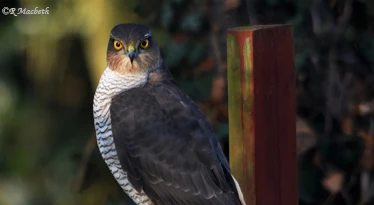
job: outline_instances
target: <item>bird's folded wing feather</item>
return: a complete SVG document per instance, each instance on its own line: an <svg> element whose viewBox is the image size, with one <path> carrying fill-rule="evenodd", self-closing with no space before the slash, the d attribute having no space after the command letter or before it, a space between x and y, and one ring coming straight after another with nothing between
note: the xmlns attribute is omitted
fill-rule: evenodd
<svg viewBox="0 0 374 205"><path fill-rule="evenodd" d="M136 190L145 192L155 203L164 205L171 204L202 204L206 205L213 204L217 205L222 204L240 204L235 184L231 176L227 161L215 138L212 130L206 118L193 101L179 89L173 81L167 81L155 84L149 83L142 87L133 89L122 93L113 98L110 110L113 135L116 148L122 167L128 174L129 180Z"/></svg>

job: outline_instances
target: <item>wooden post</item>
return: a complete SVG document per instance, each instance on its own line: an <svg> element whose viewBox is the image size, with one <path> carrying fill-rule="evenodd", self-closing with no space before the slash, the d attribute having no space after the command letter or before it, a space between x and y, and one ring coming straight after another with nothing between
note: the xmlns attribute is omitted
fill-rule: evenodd
<svg viewBox="0 0 374 205"><path fill-rule="evenodd" d="M230 164L233 174L241 186L247 205L298 205L297 188L296 134L296 121L294 67L293 32L291 25L268 25L266 26L258 26L234 28L229 30L227 38L228 44L227 52L228 58L228 86L229 104Z"/></svg>

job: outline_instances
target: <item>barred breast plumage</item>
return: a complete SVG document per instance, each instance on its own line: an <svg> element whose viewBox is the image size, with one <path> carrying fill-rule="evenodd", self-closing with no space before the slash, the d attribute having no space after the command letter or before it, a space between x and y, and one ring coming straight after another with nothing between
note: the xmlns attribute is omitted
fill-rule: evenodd
<svg viewBox="0 0 374 205"><path fill-rule="evenodd" d="M121 77L110 69L106 68L101 78L94 97L93 109L95 126L98 146L101 154L111 172L124 191L133 201L139 205L154 205L152 203L144 192L139 193L132 186L128 179L126 171L122 169L117 153L115 145L113 140L110 113L110 106L113 96L119 93L146 83L146 79L144 75L130 75L125 78L122 75Z"/></svg>

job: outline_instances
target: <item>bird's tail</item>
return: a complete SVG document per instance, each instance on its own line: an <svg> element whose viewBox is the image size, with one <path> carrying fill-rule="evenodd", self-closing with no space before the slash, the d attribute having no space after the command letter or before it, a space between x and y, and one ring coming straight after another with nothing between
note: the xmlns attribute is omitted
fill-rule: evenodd
<svg viewBox="0 0 374 205"><path fill-rule="evenodd" d="M233 180L234 180L235 185L237 190L240 201L242 205L246 205L243 195L243 194L239 185L234 176L231 175Z"/></svg>

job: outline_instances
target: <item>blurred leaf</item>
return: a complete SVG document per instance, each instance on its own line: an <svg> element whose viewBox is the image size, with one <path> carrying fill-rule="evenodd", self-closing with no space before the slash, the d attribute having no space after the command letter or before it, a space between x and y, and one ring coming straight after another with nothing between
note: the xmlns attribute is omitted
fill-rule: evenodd
<svg viewBox="0 0 374 205"><path fill-rule="evenodd" d="M340 192L343 187L344 175L344 173L340 172L335 172L333 173L332 173L323 180L323 184L325 188L333 194Z"/></svg>
<svg viewBox="0 0 374 205"><path fill-rule="evenodd" d="M310 56L310 54L304 50L305 51L303 51L296 53L295 54L295 58L294 56L295 62L295 68L299 70L304 66L307 61L307 60Z"/></svg>
<svg viewBox="0 0 374 205"><path fill-rule="evenodd" d="M229 135L229 130L228 123L215 123L214 128L214 130L218 139L220 140L227 139Z"/></svg>
<svg viewBox="0 0 374 205"><path fill-rule="evenodd" d="M17 28L14 24L14 23L13 19L12 21L2 24L2 32L0 32L0 46L1 44L0 51L0 66L2 67L11 65L10 62L13 58L14 56L19 54L18 53L20 48L19 41L20 43L20 37ZM0 68L0 73L7 72L7 69L3 68L1 70Z"/></svg>
<svg viewBox="0 0 374 205"><path fill-rule="evenodd" d="M166 1L163 1L161 9L161 22L164 27L169 27L173 21L174 13L174 12L172 8L171 4Z"/></svg>
<svg viewBox="0 0 374 205"><path fill-rule="evenodd" d="M203 15L198 13L199 14L191 14L184 17L180 26L182 31L189 32L197 32L199 31L201 27L203 22L204 22L204 17Z"/></svg>
<svg viewBox="0 0 374 205"><path fill-rule="evenodd" d="M27 189L26 185L21 181L14 178L10 178L6 179L0 178L0 204L5 205L26 205L30 204L30 194Z"/></svg>
<svg viewBox="0 0 374 205"><path fill-rule="evenodd" d="M323 171L313 164L313 161L316 156L312 153L305 153L312 156L307 157L303 156L299 159L298 168L298 190L299 198L303 201L309 204L318 204L319 200L327 198L329 194L324 188L321 182L323 176Z"/></svg>
<svg viewBox="0 0 374 205"><path fill-rule="evenodd" d="M190 65L193 65L198 63L199 62L200 62L205 58L209 48L209 42L202 42L204 43L192 44L190 47L188 54L188 61Z"/></svg>
<svg viewBox="0 0 374 205"><path fill-rule="evenodd" d="M167 31L161 28L155 27L153 28L152 29L152 34L155 38L160 48L161 47L163 50L163 47L167 46L170 42L171 41L171 37Z"/></svg>
<svg viewBox="0 0 374 205"><path fill-rule="evenodd" d="M174 67L178 65L183 58L187 56L188 46L186 43L179 43L175 41L172 41L168 43L170 44L165 45L163 49L163 55L164 59L169 67Z"/></svg>
<svg viewBox="0 0 374 205"><path fill-rule="evenodd" d="M181 80L180 85L187 94L193 99L197 101L207 101L210 99L210 95L212 82L212 75L207 74L195 78L193 81L182 81Z"/></svg>

